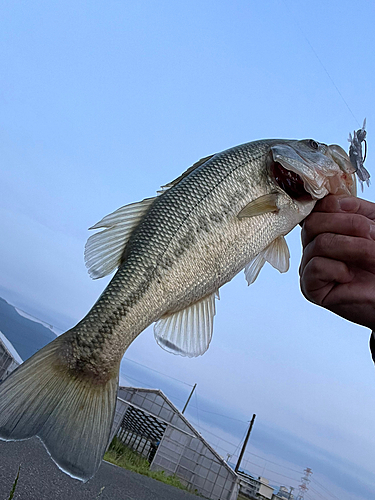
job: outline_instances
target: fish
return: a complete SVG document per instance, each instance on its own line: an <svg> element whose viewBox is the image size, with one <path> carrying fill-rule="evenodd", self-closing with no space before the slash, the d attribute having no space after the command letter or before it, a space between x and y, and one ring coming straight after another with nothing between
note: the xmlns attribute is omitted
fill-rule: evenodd
<svg viewBox="0 0 375 500"><path fill-rule="evenodd" d="M115 410L120 362L127 348L144 329L153 323L156 342L168 352L189 357L203 355L211 341L219 289L243 269L248 284L254 283L266 261L281 272L287 272L289 265L289 251L284 236L308 216L317 201L330 193L356 195L355 169L345 151L338 145L327 145L311 139L299 140L272 139L249 142L201 159L152 197L121 207L90 228L98 231L88 239L85 249L85 260L91 278L98 279L115 271L114 276L88 314L75 326L36 353L13 372L0 386L0 439L5 440L23 440L37 435L59 468L74 478L87 481L96 473L108 444Z"/></svg>

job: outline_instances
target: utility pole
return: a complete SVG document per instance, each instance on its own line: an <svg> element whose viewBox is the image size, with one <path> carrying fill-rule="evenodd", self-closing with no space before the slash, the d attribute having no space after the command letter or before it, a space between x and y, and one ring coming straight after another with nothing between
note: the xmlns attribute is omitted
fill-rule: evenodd
<svg viewBox="0 0 375 500"><path fill-rule="evenodd" d="M196 383L195 383L191 392L189 396L181 413L184 414L185 411L192 396L197 385Z"/></svg>
<svg viewBox="0 0 375 500"><path fill-rule="evenodd" d="M250 435L256 416L256 414L253 414L252 420L251 420L248 431L243 444L235 469L236 474L237 473L241 463Z"/></svg>

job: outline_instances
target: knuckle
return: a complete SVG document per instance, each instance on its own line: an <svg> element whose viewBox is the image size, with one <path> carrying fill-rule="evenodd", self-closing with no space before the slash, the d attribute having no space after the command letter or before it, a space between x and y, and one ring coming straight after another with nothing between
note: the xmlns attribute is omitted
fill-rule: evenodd
<svg viewBox="0 0 375 500"><path fill-rule="evenodd" d="M350 220L350 226L351 234L355 234L357 236L364 237L368 237L370 233L370 221L365 217L361 215L351 215Z"/></svg>
<svg viewBox="0 0 375 500"><path fill-rule="evenodd" d="M313 231L312 231L314 224L314 219L315 219L313 214L310 215L310 216L305 219L302 232L308 237Z"/></svg>
<svg viewBox="0 0 375 500"><path fill-rule="evenodd" d="M331 248L335 243L335 240L337 240L337 235L330 233L322 233L318 235L317 236L314 241L314 248L316 253L318 254L322 254L324 255L326 253L327 249Z"/></svg>
<svg viewBox="0 0 375 500"><path fill-rule="evenodd" d="M318 210L331 213L338 212L338 196L334 195L327 195L327 196L317 202L316 206Z"/></svg>
<svg viewBox="0 0 375 500"><path fill-rule="evenodd" d="M310 260L307 267L306 272L311 274L311 275L315 277L321 272L322 268L322 260L319 256L315 256L310 259Z"/></svg>
<svg viewBox="0 0 375 500"><path fill-rule="evenodd" d="M304 247L314 238L319 229L319 226L317 214L312 213L304 220L301 233L301 237L302 243Z"/></svg>
<svg viewBox="0 0 375 500"><path fill-rule="evenodd" d="M360 257L363 262L370 264L375 265L375 243L369 240L363 240L365 241L361 241L361 248L362 252Z"/></svg>

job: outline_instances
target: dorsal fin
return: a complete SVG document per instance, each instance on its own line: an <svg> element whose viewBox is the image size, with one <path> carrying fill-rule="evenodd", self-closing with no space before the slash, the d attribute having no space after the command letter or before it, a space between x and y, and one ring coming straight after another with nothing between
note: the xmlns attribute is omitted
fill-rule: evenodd
<svg viewBox="0 0 375 500"><path fill-rule="evenodd" d="M214 154L203 158L196 162L178 177L172 181L162 186L158 192L158 194L162 194L163 193L167 190L175 186L176 185L183 179L196 169L205 163L214 156L216 155Z"/></svg>
<svg viewBox="0 0 375 500"><path fill-rule="evenodd" d="M105 228L105 229L91 236L86 243L84 253L86 266L91 277L95 279L103 277L109 274L121 264L121 257L131 234L156 198L148 198L139 202L130 204L120 208L114 212L108 215L88 229L94 229Z"/></svg>

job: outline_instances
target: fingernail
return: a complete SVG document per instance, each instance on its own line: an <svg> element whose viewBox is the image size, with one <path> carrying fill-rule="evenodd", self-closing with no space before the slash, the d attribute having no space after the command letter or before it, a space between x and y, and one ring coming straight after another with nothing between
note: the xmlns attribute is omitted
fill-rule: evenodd
<svg viewBox="0 0 375 500"><path fill-rule="evenodd" d="M348 197L346 198L341 198L338 200L340 208L344 211L355 211L356 205L356 201L354 197Z"/></svg>

